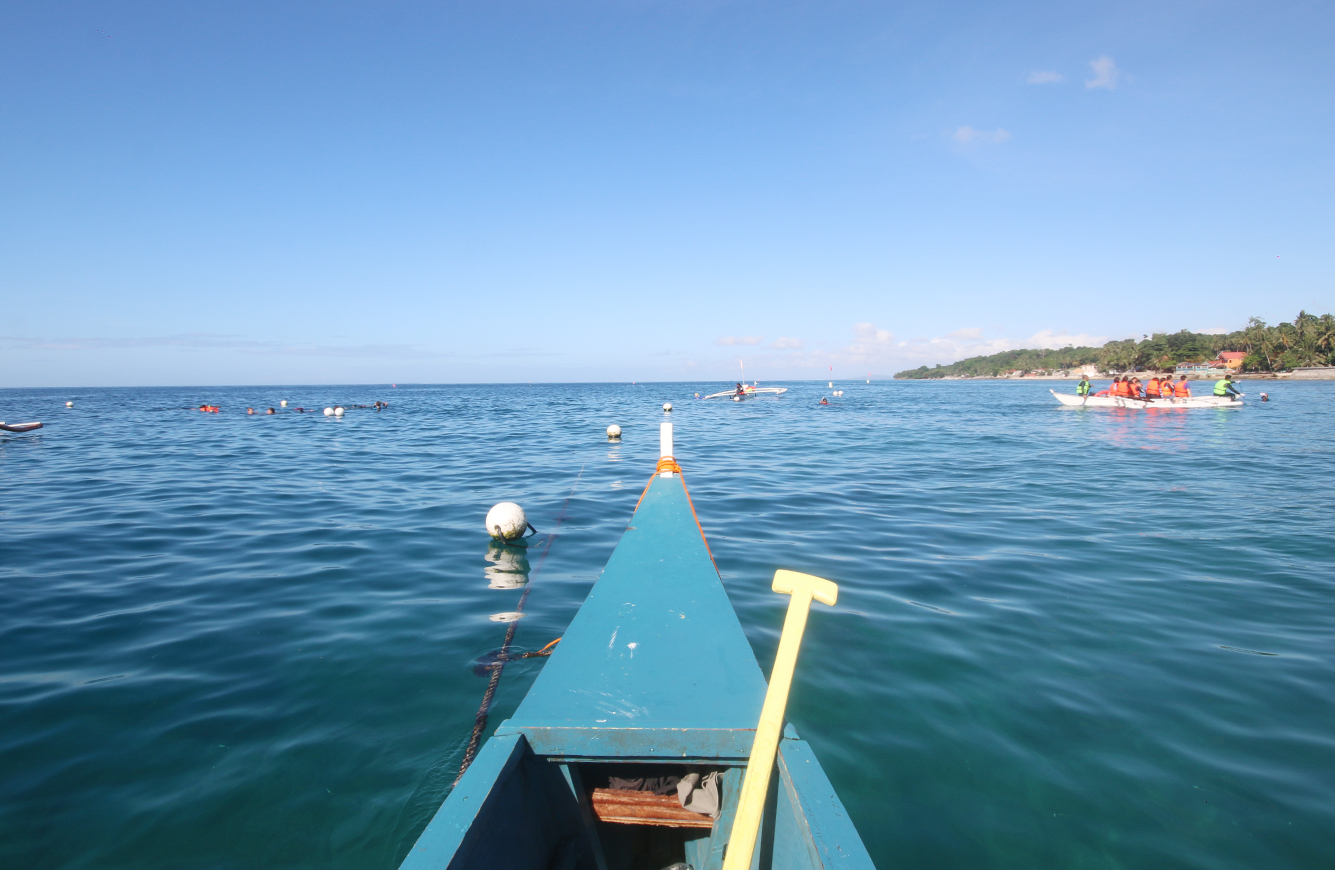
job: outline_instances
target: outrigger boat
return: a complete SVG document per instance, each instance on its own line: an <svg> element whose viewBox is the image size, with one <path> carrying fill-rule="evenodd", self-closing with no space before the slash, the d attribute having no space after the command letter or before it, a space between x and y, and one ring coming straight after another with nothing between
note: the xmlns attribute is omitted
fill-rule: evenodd
<svg viewBox="0 0 1335 870"><path fill-rule="evenodd" d="M1050 389L1051 394L1063 405L1081 407L1154 408L1216 408L1239 407L1245 404L1239 399L1231 399L1227 397L1205 396L1197 396L1177 398L1141 399L1123 397L1062 394Z"/></svg>
<svg viewBox="0 0 1335 870"><path fill-rule="evenodd" d="M16 433L23 433L37 430L43 427L42 422L34 422L15 424L7 424L0 420L0 431L4 431Z"/></svg>
<svg viewBox="0 0 1335 870"><path fill-rule="evenodd" d="M496 728L410 851L399 869L578 870L750 870L754 868L874 868L864 845L810 747L782 716L811 599L833 605L838 587L826 580L785 570L775 574L774 589L792 596L769 687L723 587L671 448L671 424L663 423L660 461L614 553L546 665L511 718Z"/></svg>
<svg viewBox="0 0 1335 870"><path fill-rule="evenodd" d="M729 390L701 397L705 399L726 398L752 398L767 395L781 395L787 392L787 388L764 388L753 385L742 384L742 393L737 393L736 389Z"/></svg>

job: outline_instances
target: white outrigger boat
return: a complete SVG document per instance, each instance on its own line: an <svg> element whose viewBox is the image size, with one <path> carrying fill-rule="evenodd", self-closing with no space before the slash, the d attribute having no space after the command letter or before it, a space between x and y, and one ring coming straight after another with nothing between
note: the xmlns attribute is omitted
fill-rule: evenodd
<svg viewBox="0 0 1335 870"><path fill-rule="evenodd" d="M742 399L770 395L777 396L787 392L787 388L763 388L753 385L743 384L740 395L735 388L725 391L701 397L705 399L726 398Z"/></svg>
<svg viewBox="0 0 1335 870"><path fill-rule="evenodd" d="M1206 396L1197 396L1177 398L1143 399L1122 397L1089 395L1085 396L1058 393L1050 389L1053 396L1064 406L1079 407L1150 408L1217 408L1240 407L1244 404L1241 400L1228 397Z"/></svg>
<svg viewBox="0 0 1335 870"><path fill-rule="evenodd" d="M787 388L762 388L758 386L758 381L749 385L745 383L744 368L744 360L739 360L739 366L741 373L740 383L741 393L738 392L736 388L701 397L697 393L697 398L709 399L724 398L729 398L739 401L745 398L753 398L763 396L777 396L787 392Z"/></svg>

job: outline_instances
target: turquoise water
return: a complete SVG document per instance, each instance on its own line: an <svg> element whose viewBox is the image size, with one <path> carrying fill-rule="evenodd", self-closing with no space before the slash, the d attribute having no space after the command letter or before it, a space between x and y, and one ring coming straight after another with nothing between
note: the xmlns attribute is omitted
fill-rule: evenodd
<svg viewBox="0 0 1335 870"><path fill-rule="evenodd" d="M44 419L41 432L0 438L0 868L393 868L447 793L486 683L472 665L500 645L505 627L487 617L516 607L520 590L489 588L484 513L495 501L519 500L542 533L560 532L544 562L531 559L531 590L515 642L529 651L560 635L608 558L653 467L661 402L673 401L679 458L731 598L764 666L772 659L784 602L767 588L777 566L818 573L841 583L839 607L812 615L789 716L817 752L880 868L1330 868L1335 851L1335 383L1265 383L1273 401L1237 409L1154 412L1058 408L1043 383L850 383L832 408L815 407L822 385L798 384L782 400L694 403L689 396L718 385L584 385L0 391L0 420ZM281 397L305 406L390 400L389 410L245 417L244 406L275 407ZM543 664L535 658L507 667L491 722L510 714ZM609 446L602 433L614 421L625 429L623 444ZM187 410L208 400L221 414Z"/></svg>

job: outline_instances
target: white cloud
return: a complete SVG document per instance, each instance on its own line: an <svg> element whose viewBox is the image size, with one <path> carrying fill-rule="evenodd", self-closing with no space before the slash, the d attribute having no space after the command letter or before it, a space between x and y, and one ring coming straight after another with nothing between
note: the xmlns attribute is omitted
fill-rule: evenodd
<svg viewBox="0 0 1335 870"><path fill-rule="evenodd" d="M1072 335L1064 330L1057 332L1047 328L1020 342L1015 347L1026 348L1057 349L1069 346L1087 346L1098 347L1110 340L1108 336L1097 336L1084 333Z"/></svg>
<svg viewBox="0 0 1335 870"><path fill-rule="evenodd" d="M947 337L963 340L981 340L983 333L983 328L971 327L973 328L963 328L948 334Z"/></svg>
<svg viewBox="0 0 1335 870"><path fill-rule="evenodd" d="M1061 73L1054 71L1036 71L1030 73L1027 80L1029 84L1045 84L1058 83L1063 81L1064 77Z"/></svg>
<svg viewBox="0 0 1335 870"><path fill-rule="evenodd" d="M763 336L726 336L718 338L715 342L716 345L725 346L750 345L760 345L764 340Z"/></svg>
<svg viewBox="0 0 1335 870"><path fill-rule="evenodd" d="M769 343L756 356L747 358L747 374L756 371L763 380L766 371L774 372L773 377L809 377L812 373L821 378L832 364L843 377L850 371L887 375L924 365L948 364L967 358L1018 349L1058 349L1068 346L1100 346L1108 341L1108 337L1084 333L1074 334L1064 330L1043 329L1025 338L986 337L983 327L965 327L931 338L915 337L898 340L894 333L871 322L853 324L850 344L832 347L819 342L809 342L786 336ZM736 367L735 359L728 366Z"/></svg>
<svg viewBox="0 0 1335 870"><path fill-rule="evenodd" d="M1100 57L1089 64L1094 74L1094 78L1085 80L1086 87L1090 89L1097 88L1105 88L1111 90L1116 88L1123 76L1123 71L1118 68L1112 58L1106 55Z"/></svg>
<svg viewBox="0 0 1335 870"><path fill-rule="evenodd" d="M1100 346L1108 341L1108 337L1046 329L1020 340L1005 338L985 338L983 329L976 327L961 328L942 336L895 341L893 334L870 323L860 323L853 327L855 342L830 355L830 359L837 364L854 365L862 369L878 369L885 374L922 365L946 364L970 357L988 355L1014 349L1057 349L1068 346ZM813 358L811 362L817 365L821 360Z"/></svg>
<svg viewBox="0 0 1335 870"><path fill-rule="evenodd" d="M892 332L877 328L872 322L854 324L853 330L855 337L860 344L882 345L892 343L894 337Z"/></svg>
<svg viewBox="0 0 1335 870"><path fill-rule="evenodd" d="M1007 130L1000 128L992 131L978 130L966 125L956 129L951 137L959 144L968 145L977 142L991 144L1001 144L1009 141L1011 135Z"/></svg>
<svg viewBox="0 0 1335 870"><path fill-rule="evenodd" d="M420 360L453 357L453 353L436 351L406 344L319 345L248 339L234 335L203 333L183 333L178 335L113 338L91 337L69 337L42 339L0 335L0 349L74 351L99 351L150 348L173 348L191 351L206 350L228 350L248 354L295 356L398 359ZM523 350L503 352L503 355L555 355Z"/></svg>
<svg viewBox="0 0 1335 870"><path fill-rule="evenodd" d="M1209 335L1226 335L1230 331L1225 328L1221 327L1209 327L1211 328L1198 329L1196 332Z"/></svg>

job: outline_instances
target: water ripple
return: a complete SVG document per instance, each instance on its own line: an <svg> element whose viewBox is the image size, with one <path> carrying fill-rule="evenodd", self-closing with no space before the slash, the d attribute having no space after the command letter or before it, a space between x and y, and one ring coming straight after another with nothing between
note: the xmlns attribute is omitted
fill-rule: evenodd
<svg viewBox="0 0 1335 870"><path fill-rule="evenodd" d="M727 589L763 665L773 660L785 603L768 588L776 567L820 573L841 583L840 604L812 614L789 715L818 753L880 867L1042 866L1329 867L1335 858L1334 549L1335 385L1275 383L1270 404L1223 411L1157 413L1056 408L1042 383L850 383L835 407L817 409L818 385L798 384L782 400L709 404L687 398L707 385L232 388L162 390L0 391L0 418L43 418L41 432L0 438L0 584L0 866L88 868L393 868L449 790L486 681L473 669L499 648L506 627L487 618L516 608L521 590L490 588L482 516L495 501L520 501L542 534L560 533L540 571L534 559L518 648L532 650L560 636L616 545L655 460L662 401L676 404L677 451ZM496 723L514 710L544 660L509 664L492 713ZM245 417L244 407L277 407L280 397L307 408L391 400L390 410ZM224 406L217 416L188 410L206 400ZM624 429L620 445L601 434L614 421Z"/></svg>

